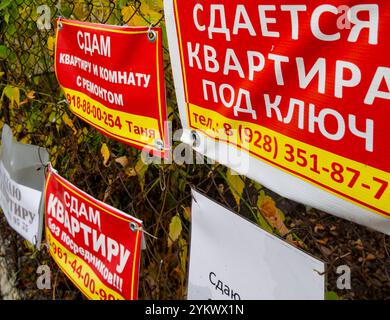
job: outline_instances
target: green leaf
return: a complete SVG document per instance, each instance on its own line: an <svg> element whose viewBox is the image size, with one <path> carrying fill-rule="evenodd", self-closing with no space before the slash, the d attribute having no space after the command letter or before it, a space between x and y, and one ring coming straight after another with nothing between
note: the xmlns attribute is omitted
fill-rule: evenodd
<svg viewBox="0 0 390 320"><path fill-rule="evenodd" d="M12 2L12 0L4 0L0 2L0 11L3 10L9 6Z"/></svg>
<svg viewBox="0 0 390 320"><path fill-rule="evenodd" d="M7 11L4 15L4 19L7 24L9 24L10 13L8 12Z"/></svg>
<svg viewBox="0 0 390 320"><path fill-rule="evenodd" d="M325 300L341 300L341 299L336 292L332 291L329 291L325 293Z"/></svg>
<svg viewBox="0 0 390 320"><path fill-rule="evenodd" d="M11 37L16 31L17 30L15 24L9 24L6 30L6 32L7 36Z"/></svg>
<svg viewBox="0 0 390 320"><path fill-rule="evenodd" d="M3 45L0 45L0 59L6 59L8 57L9 53L9 51L7 47Z"/></svg>
<svg viewBox="0 0 390 320"><path fill-rule="evenodd" d="M227 174L227 182L231 190L237 204L238 208L240 207L240 201L245 185L244 181L243 180L240 176L230 169L228 169Z"/></svg>
<svg viewBox="0 0 390 320"><path fill-rule="evenodd" d="M141 156L140 156L136 164L135 169L137 176L138 174L138 178L141 188L142 192L144 192L145 182L145 175L147 171L148 167L148 165L144 163L144 162Z"/></svg>

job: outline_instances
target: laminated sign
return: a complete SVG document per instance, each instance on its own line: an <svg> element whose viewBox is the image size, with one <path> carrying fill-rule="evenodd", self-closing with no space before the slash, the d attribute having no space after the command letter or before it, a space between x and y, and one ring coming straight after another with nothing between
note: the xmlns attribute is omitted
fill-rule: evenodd
<svg viewBox="0 0 390 320"><path fill-rule="evenodd" d="M287 197L390 234L390 149L387 141L389 137L390 63L388 57L390 46L390 2L375 0L326 1L320 0L305 1L255 0L198 1L194 0L164 0L171 58L178 63L172 65L181 117L185 132L181 140L193 144L198 151L244 174Z"/></svg>
<svg viewBox="0 0 390 320"><path fill-rule="evenodd" d="M88 299L101 300L137 300L138 288L138 277L141 239L142 235L142 225L141 221L97 200L80 190L60 176L50 167L46 183L45 198L46 226L46 236L50 249L50 254L62 270L83 293Z"/></svg>
<svg viewBox="0 0 390 320"><path fill-rule="evenodd" d="M40 247L43 224L43 193L45 182L44 166L49 162L49 156L47 150L36 146L20 143L13 140L12 132L9 126L5 124L2 131L2 143L0 161L0 205L10 226L23 237L38 248Z"/></svg>
<svg viewBox="0 0 390 320"><path fill-rule="evenodd" d="M188 286L188 300L246 300L267 299L278 300L287 299L320 300L324 299L325 286L324 263L308 255L239 216L193 190L191 237L190 260Z"/></svg>
<svg viewBox="0 0 390 320"><path fill-rule="evenodd" d="M55 64L55 70L59 83L63 90L72 112L104 134L112 138L163 157L167 157L168 142L166 128L166 106L162 51L162 32L160 28L112 26L67 20L60 18L57 26Z"/></svg>

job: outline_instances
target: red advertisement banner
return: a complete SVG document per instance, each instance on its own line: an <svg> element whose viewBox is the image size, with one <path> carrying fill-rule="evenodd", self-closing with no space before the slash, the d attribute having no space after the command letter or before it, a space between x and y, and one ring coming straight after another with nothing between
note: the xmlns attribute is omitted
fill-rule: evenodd
<svg viewBox="0 0 390 320"><path fill-rule="evenodd" d="M137 300L138 288L138 279L140 252L142 237L142 225L141 221L97 200L80 190L57 174L55 170L50 168L47 175L45 194L45 206L46 236L50 249L50 254L62 270L69 278L83 293L87 298L95 300Z"/></svg>
<svg viewBox="0 0 390 320"><path fill-rule="evenodd" d="M140 149L145 149L158 156L167 157L168 144L166 120L166 106L162 51L162 28L113 26L68 20L60 18L57 22L55 62L55 70L58 81L63 90L71 111L79 117L103 133L112 138L136 147Z"/></svg>
<svg viewBox="0 0 390 320"><path fill-rule="evenodd" d="M352 204L385 217L390 217L390 151L387 140L389 136L390 65L387 53L390 49L388 34L390 30L390 2L369 0L329 1L315 0L303 3L296 1L265 1L235 0L224 1L168 0L166 4L167 15L174 26L169 31L170 48L175 56L180 57L181 65L174 70L183 125L209 139L244 151L259 162L250 166L248 175L280 192L280 177L268 180L258 173L257 163L261 162L298 178ZM345 210L344 216L350 215L350 208L330 199L326 202L310 201L332 212ZM298 193L304 189L284 192L300 200ZM216 161L227 162L217 156Z"/></svg>

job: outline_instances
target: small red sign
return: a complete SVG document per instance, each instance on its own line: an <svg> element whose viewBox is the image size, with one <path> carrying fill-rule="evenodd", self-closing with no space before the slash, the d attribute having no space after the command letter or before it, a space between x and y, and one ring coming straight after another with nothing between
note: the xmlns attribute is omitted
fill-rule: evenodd
<svg viewBox="0 0 390 320"><path fill-rule="evenodd" d="M140 252L142 237L142 225L141 221L97 200L80 190L60 176L51 167L47 175L45 194L45 206L46 236L50 249L50 254L62 270L69 278L83 293L87 298L95 300L132 300L137 299L138 289L138 277Z"/></svg>
<svg viewBox="0 0 390 320"><path fill-rule="evenodd" d="M236 148L249 154L251 160L248 175L271 188L300 200L303 189L294 191L280 186L290 184L293 179L285 179L285 172L357 206L364 222L369 225L374 225L362 216L368 213L360 209L372 211L384 217L390 217L390 151L387 140L389 136L390 65L388 60L390 21L389 16L390 2L374 0L328 1L315 0L302 3L265 0L221 1L171 0L165 2L166 18L171 24L168 30L172 58L181 62L173 65L179 107L184 128L188 131L197 131L201 137L222 144L221 148ZM317 196L316 204L333 212L339 212L341 206ZM220 156L209 145L205 154L224 164L228 161L225 155ZM279 171L273 171L278 178L266 178L262 170L268 170L270 165ZM344 216L350 216L350 206L343 204Z"/></svg>
<svg viewBox="0 0 390 320"><path fill-rule="evenodd" d="M158 156L167 157L169 147L167 135L165 87L162 51L162 32L161 28L113 26L68 20L60 18L57 22L55 65L56 76L68 102L72 112L107 136L136 147L140 149L144 149Z"/></svg>

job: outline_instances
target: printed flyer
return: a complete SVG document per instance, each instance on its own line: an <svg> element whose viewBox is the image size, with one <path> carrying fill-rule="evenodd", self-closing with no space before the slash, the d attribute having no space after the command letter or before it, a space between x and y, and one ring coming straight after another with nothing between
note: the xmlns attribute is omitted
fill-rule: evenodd
<svg viewBox="0 0 390 320"><path fill-rule="evenodd" d="M56 76L68 102L72 112L104 134L112 138L146 151L152 152L156 156L167 157L168 144L166 120L166 106L162 51L162 32L160 28L113 26L68 20L60 18L57 22L55 65Z"/></svg>
<svg viewBox="0 0 390 320"><path fill-rule="evenodd" d="M325 264L282 240L264 231L254 224L246 220L203 195L193 190L191 238L188 295L188 299L193 300L301 300L323 300L325 291Z"/></svg>
<svg viewBox="0 0 390 320"><path fill-rule="evenodd" d="M57 174L55 170L50 168L48 174L45 193L46 237L50 248L50 254L62 270L83 293L87 298L95 300L136 300L138 293L138 280L139 264L142 236L142 225L141 221L93 198L73 185Z"/></svg>
<svg viewBox="0 0 390 320"><path fill-rule="evenodd" d="M259 182L283 196L381 231L390 235L390 150L387 142L390 132L388 107L390 98L390 65L386 53L389 49L390 15L390 2L352 0L346 7L344 1L332 1L331 5L319 0L304 4L287 4L282 1L226 1L164 0L171 58L181 62L173 64L174 79L182 123L185 130L182 140L195 146L197 151Z"/></svg>
<svg viewBox="0 0 390 320"><path fill-rule="evenodd" d="M43 193L45 182L44 168L49 160L49 155L46 149L37 146L25 144L14 141L11 128L5 124L2 131L2 140L0 160L0 205L10 226L23 237L32 244L38 248L40 247L43 227Z"/></svg>

